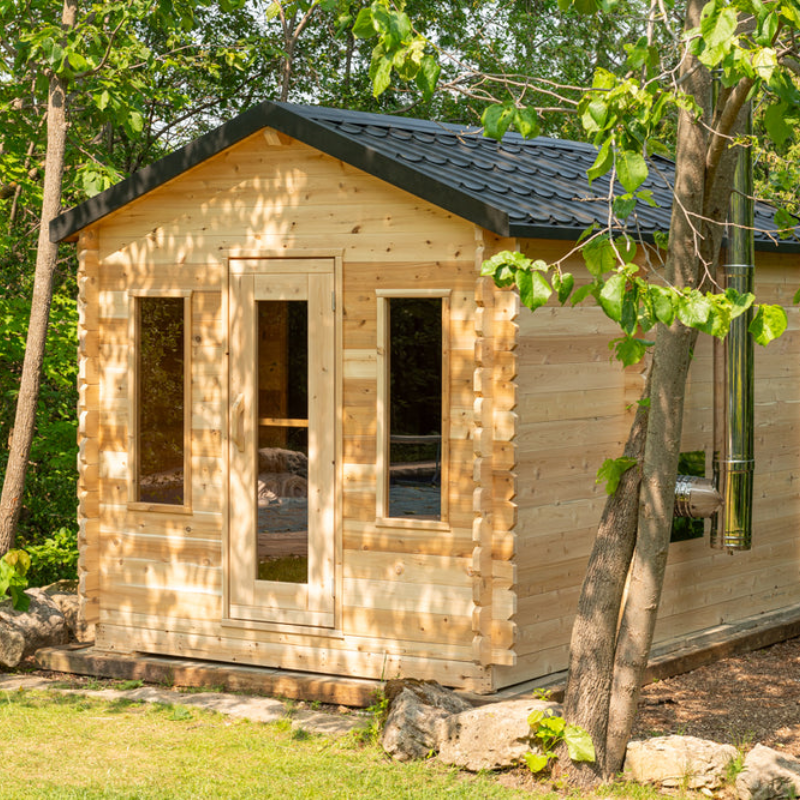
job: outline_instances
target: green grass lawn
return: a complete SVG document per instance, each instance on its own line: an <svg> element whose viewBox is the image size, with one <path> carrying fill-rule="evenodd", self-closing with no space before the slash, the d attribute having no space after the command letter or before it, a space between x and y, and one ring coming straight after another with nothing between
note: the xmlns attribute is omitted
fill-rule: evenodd
<svg viewBox="0 0 800 800"><path fill-rule="evenodd" d="M376 744L360 745L352 739L341 741L291 731L289 724L261 724L230 719L218 714L182 707L98 700L43 692L0 690L0 798L59 798L247 798L297 800L303 798L398 799L459 798L531 798L531 793L502 787L495 777L466 775L430 762L403 765L390 762Z"/></svg>

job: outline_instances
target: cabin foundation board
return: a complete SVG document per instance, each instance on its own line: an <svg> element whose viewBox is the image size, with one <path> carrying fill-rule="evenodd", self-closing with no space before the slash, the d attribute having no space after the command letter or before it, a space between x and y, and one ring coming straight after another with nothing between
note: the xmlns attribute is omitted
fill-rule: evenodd
<svg viewBox="0 0 800 800"><path fill-rule="evenodd" d="M480 276L482 262L504 249L563 264L580 282L588 279L574 242L601 204L584 201L607 190L584 181L595 151L577 143L510 137L499 145L466 128L352 112L265 103L57 219L50 234L79 242L79 575L82 623L108 658L131 652L375 680L409 675L484 694L564 670L577 597L605 496L594 475L605 458L620 455L644 382L644 365L623 369L608 360L614 326L598 308L562 308L552 301L534 314L520 308L519 295ZM800 387L800 318L789 308L789 331L756 359L754 549L734 556L710 549L702 529L671 545L656 645L800 604L798 391ZM691 368L682 449L696 465L710 459L713 374L710 343L700 340ZM761 301L789 305L800 276L796 242L774 244L757 240L756 290ZM648 185L660 207L643 209L639 222L646 239L667 225L670 191L652 176ZM768 210L758 209L758 227L769 227Z"/></svg>

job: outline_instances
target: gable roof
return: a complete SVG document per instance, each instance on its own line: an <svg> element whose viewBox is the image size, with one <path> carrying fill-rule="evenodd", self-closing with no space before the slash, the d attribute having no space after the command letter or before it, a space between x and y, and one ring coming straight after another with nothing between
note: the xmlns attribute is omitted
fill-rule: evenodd
<svg viewBox="0 0 800 800"><path fill-rule="evenodd" d="M481 129L401 117L265 101L55 219L50 226L51 241L61 241L267 126L275 129L502 236L575 240L592 222L607 224L609 175L589 184L586 175L596 156L595 148L587 144L541 137L527 140L511 132L500 143L483 136ZM657 208L640 203L629 223L639 236L651 241L656 231L668 231L674 175L674 162L654 155L650 160L650 174L641 188L652 191ZM800 241L775 241L764 233L756 233L756 249L800 252ZM773 209L765 204L756 204L756 231L774 229Z"/></svg>

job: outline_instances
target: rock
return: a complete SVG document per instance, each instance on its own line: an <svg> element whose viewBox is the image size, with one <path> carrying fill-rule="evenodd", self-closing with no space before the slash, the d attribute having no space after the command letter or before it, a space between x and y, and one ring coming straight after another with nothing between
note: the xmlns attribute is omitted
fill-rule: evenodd
<svg viewBox="0 0 800 800"><path fill-rule="evenodd" d="M70 638L75 639L79 638L78 624L79 600L76 594L68 593L48 593L63 615L65 619Z"/></svg>
<svg viewBox="0 0 800 800"><path fill-rule="evenodd" d="M13 669L21 662L24 656L25 646L25 639L22 633L13 626L0 622L0 666Z"/></svg>
<svg viewBox="0 0 800 800"><path fill-rule="evenodd" d="M300 452L281 448L261 448L258 452L258 472L263 473L290 473L307 478L308 472L308 460L306 455Z"/></svg>
<svg viewBox="0 0 800 800"><path fill-rule="evenodd" d="M439 746L439 759L443 762L473 771L501 769L514 766L519 763L527 752L538 748L527 719L533 710L551 710L554 715L561 715L561 707L558 703L531 699L499 702L473 709L445 719L438 727Z"/></svg>
<svg viewBox="0 0 800 800"><path fill-rule="evenodd" d="M671 735L640 741L632 741L628 744L625 765L625 773L637 782L658 784L666 788L717 789L724 781L729 763L739 755L737 749L731 745L724 745L690 736Z"/></svg>
<svg viewBox="0 0 800 800"><path fill-rule="evenodd" d="M421 681L413 679L388 681L385 692L389 703L387 719L383 730L382 743L384 750L399 762L427 757L431 751L437 748L436 725L443 719L472 708L469 703L434 681Z"/></svg>
<svg viewBox="0 0 800 800"><path fill-rule="evenodd" d="M758 744L747 754L744 763L744 769L736 778L735 787L739 800L771 800L775 798L800 797L800 760L778 752L771 748Z"/></svg>
<svg viewBox="0 0 800 800"><path fill-rule="evenodd" d="M0 604L0 639L7 639L9 643L17 640L14 631L24 638L24 648L18 660L13 664L4 662L6 667L15 667L24 658L42 647L64 644L69 641L69 633L65 617L56 602L41 588L27 589L26 593L31 599L29 608L26 612L14 611L10 599ZM8 651L16 652L16 645Z"/></svg>

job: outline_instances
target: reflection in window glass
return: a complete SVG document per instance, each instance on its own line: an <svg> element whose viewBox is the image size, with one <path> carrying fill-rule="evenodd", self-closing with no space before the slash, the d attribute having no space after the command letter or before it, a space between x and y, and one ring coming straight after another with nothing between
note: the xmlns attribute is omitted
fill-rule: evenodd
<svg viewBox="0 0 800 800"><path fill-rule="evenodd" d="M139 298L138 303L139 314L138 391L138 500L142 502L175 505L182 505L187 501L184 474L185 446L185 362L184 349L185 323L183 298Z"/></svg>
<svg viewBox="0 0 800 800"><path fill-rule="evenodd" d="M696 519L680 517L674 517L670 541L675 542L698 538L702 538L704 534L704 519ZM705 477L705 454L703 450L697 451L688 451L680 453L678 471L678 475L691 475Z"/></svg>
<svg viewBox="0 0 800 800"><path fill-rule="evenodd" d="M257 491L258 523L257 579L295 583L308 583L308 305L306 301L259 301L258 306L258 459Z"/></svg>
<svg viewBox="0 0 800 800"><path fill-rule="evenodd" d="M442 298L389 298L389 419L389 517L441 520L442 403Z"/></svg>

